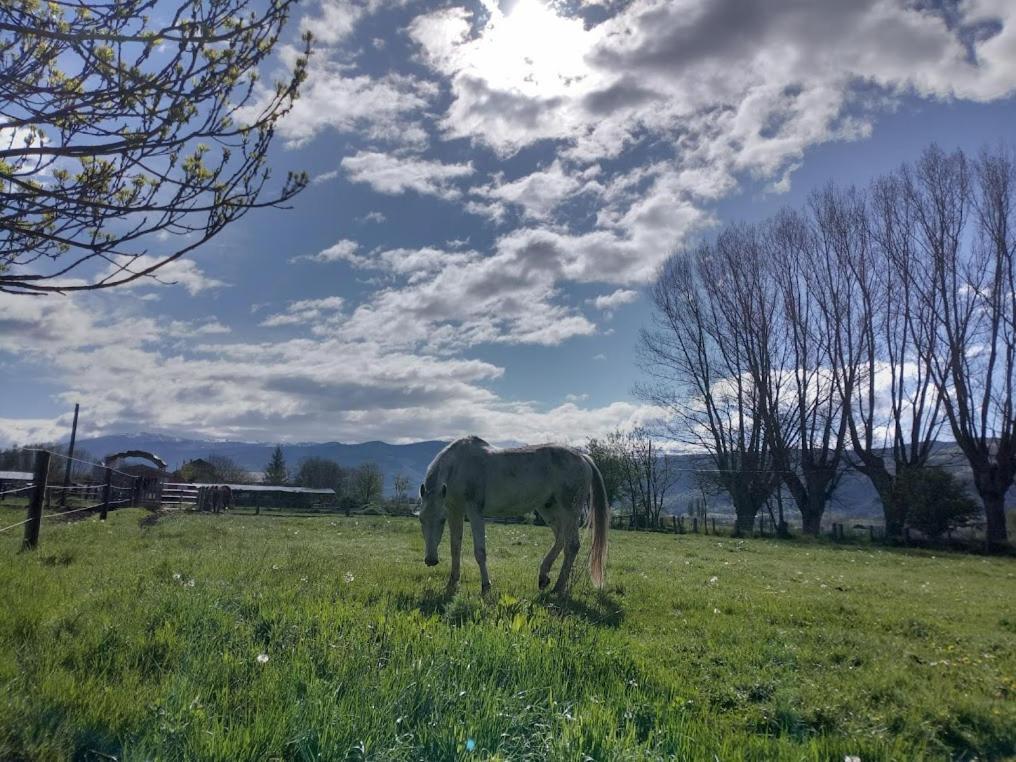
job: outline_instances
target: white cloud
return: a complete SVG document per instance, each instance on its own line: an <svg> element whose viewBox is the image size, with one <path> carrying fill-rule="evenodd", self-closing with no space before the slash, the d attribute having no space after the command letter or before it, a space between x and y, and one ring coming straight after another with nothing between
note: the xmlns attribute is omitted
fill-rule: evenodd
<svg viewBox="0 0 1016 762"><path fill-rule="evenodd" d="M204 322L198 323L178 320L174 320L164 327L164 335L185 338L196 336L224 335L232 332L231 328L214 318L209 318Z"/></svg>
<svg viewBox="0 0 1016 762"><path fill-rule="evenodd" d="M433 195L447 199L457 198L461 193L451 185L452 181L472 175L474 171L471 163L450 164L409 156L401 156L377 152L361 152L343 159L341 164L352 182L363 182L369 184L373 190L383 194L397 195L409 190L422 194Z"/></svg>
<svg viewBox="0 0 1016 762"><path fill-rule="evenodd" d="M270 315L259 324L264 327L274 327L292 325L311 324L319 331L324 323L333 323L340 317L339 313L343 309L344 301L341 297L334 296L318 299L309 299L290 302L284 312Z"/></svg>
<svg viewBox="0 0 1016 762"><path fill-rule="evenodd" d="M402 282L383 288L355 309L341 327L341 336L353 340L372 340L399 347L423 347L430 351L450 352L489 343L556 345L573 336L594 334L596 326L575 310L559 303L555 281L561 276L554 258L545 256L536 247L522 247L486 257L475 251L449 251L431 248L415 250L401 249L378 252L360 261L361 266L373 268L401 278Z"/></svg>
<svg viewBox="0 0 1016 762"><path fill-rule="evenodd" d="M353 240L347 239L341 239L333 245L313 255L302 255L294 257L289 260L292 264L301 261L309 261L326 263L330 262L343 261L355 262L357 259L356 253L359 248L359 244Z"/></svg>
<svg viewBox="0 0 1016 762"><path fill-rule="evenodd" d="M559 160L555 160L547 169L534 172L511 182L498 181L486 187L474 189L474 193L492 199L519 206L527 217L537 220L546 220L560 204L579 192L581 185L580 180L565 171Z"/></svg>
<svg viewBox="0 0 1016 762"><path fill-rule="evenodd" d="M351 35L357 23L363 16L366 10L364 6L345 0L320 0L317 10L319 15L306 15L301 19L299 28L301 33L310 32L317 43L330 46L343 42Z"/></svg>
<svg viewBox="0 0 1016 762"><path fill-rule="evenodd" d="M50 443L68 439L70 431L71 422L68 416L63 416L53 419L28 419L0 418L0 444L12 445L16 444L25 445Z"/></svg>
<svg viewBox="0 0 1016 762"><path fill-rule="evenodd" d="M869 134L874 114L864 99L869 92L889 100L906 93L980 100L1004 97L1016 89L1016 5L1000 0L961 3L948 21L933 5L874 0L853 3L776 1L762 6L731 0L633 0L600 24L567 16L564 5L520 0L511 4L486 4L483 13L452 7L418 16L408 29L423 62L448 83L452 101L438 121L446 138L467 138L503 157L551 140L558 156L550 166L506 183L500 179L473 189L463 208L503 224L508 207L520 206L529 224L555 221L560 227L513 230L507 238L537 240L561 257L565 278L639 284L651 278L659 262L711 218L707 207L737 189L745 176L766 181L771 192L785 191L807 148L826 141L859 139ZM561 201L589 192L598 200L595 229L574 229L553 216ZM604 172L601 160L632 157L631 168ZM652 163L645 159L646 146L655 145Z"/></svg>
<svg viewBox="0 0 1016 762"><path fill-rule="evenodd" d="M598 310L608 311L613 310L620 306L636 301L639 295L637 291L625 289L618 289L611 293L598 296L593 299L589 300Z"/></svg>
<svg viewBox="0 0 1016 762"><path fill-rule="evenodd" d="M185 350L166 340L164 322L120 310L115 300L96 295L55 300L37 300L0 294L0 352L32 352L32 357L49 362L51 378L63 379L67 390L57 398L68 406L76 399L89 399L85 427L89 434L151 430L250 440L280 439L362 441L372 439L403 441L475 433L494 439L581 441L653 415L652 409L626 402L584 409L572 402L547 409L534 402L502 400L484 385L503 376L505 369L484 361L400 350L392 346L329 335L256 343L221 341L207 345L187 343ZM57 420L0 418L0 442L44 440L64 436L70 426L67 415ZM340 298L329 298L292 302L281 315L335 315L343 308Z"/></svg>
<svg viewBox="0 0 1016 762"><path fill-rule="evenodd" d="M327 47L312 54L308 68L308 76L292 109L279 123L278 131L290 147L300 147L328 127L342 133L362 133L374 139L400 145L421 145L427 142L427 133L414 114L426 106L437 90L429 82L393 72L379 77L355 73L353 66L338 59ZM238 112L239 120L251 120L272 97L274 92L262 88L256 101ZM290 71L301 51L293 45L281 46L279 56L284 66Z"/></svg>

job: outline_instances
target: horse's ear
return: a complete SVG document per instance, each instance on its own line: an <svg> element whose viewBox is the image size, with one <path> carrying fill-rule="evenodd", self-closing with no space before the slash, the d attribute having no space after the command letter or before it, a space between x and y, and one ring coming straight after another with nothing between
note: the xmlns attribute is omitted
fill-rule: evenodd
<svg viewBox="0 0 1016 762"><path fill-rule="evenodd" d="M442 484L441 491L441 497L443 500L446 496L447 492L447 486L446 484Z"/></svg>
<svg viewBox="0 0 1016 762"><path fill-rule="evenodd" d="M421 483L420 488L420 497L423 498L426 496L425 484Z"/></svg>

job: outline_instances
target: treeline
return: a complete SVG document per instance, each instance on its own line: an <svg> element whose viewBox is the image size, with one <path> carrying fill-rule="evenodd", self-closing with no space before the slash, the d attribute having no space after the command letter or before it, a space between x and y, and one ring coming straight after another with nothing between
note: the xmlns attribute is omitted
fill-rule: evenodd
<svg viewBox="0 0 1016 762"><path fill-rule="evenodd" d="M263 471L262 484L282 486L295 486L313 489L330 489L336 492L339 508L345 510L360 510L373 507L404 508L409 505L409 478L400 474L392 477L392 495L390 501L385 501L385 475L379 464L367 462L354 467L344 467L333 460L321 457L311 457L301 460L294 470L288 466L282 445L277 445ZM176 476L183 481L198 483L219 483L242 484L256 482L251 474L229 457L213 454L204 458L183 464Z"/></svg>
<svg viewBox="0 0 1016 762"><path fill-rule="evenodd" d="M33 472L36 454L36 450L42 449L63 455L68 454L68 446L52 443L37 443L24 445L14 445L8 448L0 449L0 471ZM75 460L71 462L71 478L76 481L90 481L95 477L93 464L97 463L96 457L84 449L76 448L74 455ZM65 458L54 457L50 460L48 482L53 484L62 483L68 463Z"/></svg>
<svg viewBox="0 0 1016 762"><path fill-rule="evenodd" d="M870 479L882 503L887 534L898 537L921 498L921 486L933 482L950 494L962 491L932 466L933 446L940 435L949 435L957 443L983 506L988 542L997 543L1007 539L1004 499L1016 473L1014 394L1016 379L1016 161L1010 148L983 149L977 157L932 146L914 164L904 165L864 188L831 186L813 195L803 209L788 209L760 223L729 225L714 238L668 260L653 287L654 324L641 335L640 361L650 380L638 390L643 398L666 409L665 434L710 454L713 478L729 495L742 530L748 528L776 489L786 489L799 512L805 533L817 533L825 509L846 467L854 467Z"/></svg>
<svg viewBox="0 0 1016 762"><path fill-rule="evenodd" d="M641 426L631 430L616 430L602 439L590 439L585 448L596 464L602 475L609 505L615 504L628 513L630 527L635 528L658 528L667 496L676 481L677 473L671 462L655 443L649 430Z"/></svg>

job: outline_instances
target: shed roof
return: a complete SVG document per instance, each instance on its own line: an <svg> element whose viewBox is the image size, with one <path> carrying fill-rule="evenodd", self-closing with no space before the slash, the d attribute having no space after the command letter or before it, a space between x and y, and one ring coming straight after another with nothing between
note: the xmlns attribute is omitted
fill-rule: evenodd
<svg viewBox="0 0 1016 762"><path fill-rule="evenodd" d="M183 486L196 488L213 486L222 487L228 487L232 490L236 491L259 492L274 492L331 495L335 495L335 489L320 489L289 486L211 483L174 483L165 485L169 487L179 487Z"/></svg>

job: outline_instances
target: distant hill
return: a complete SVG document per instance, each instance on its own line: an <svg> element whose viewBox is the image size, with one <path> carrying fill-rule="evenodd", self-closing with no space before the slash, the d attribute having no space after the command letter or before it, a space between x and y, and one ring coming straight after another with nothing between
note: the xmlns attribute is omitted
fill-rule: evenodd
<svg viewBox="0 0 1016 762"><path fill-rule="evenodd" d="M870 481L865 475L850 469L843 476L826 510L827 519L853 519L870 518L880 522L883 515L880 501ZM696 455L673 456L672 465L679 470L679 476L669 496L667 512L681 514L686 512L689 500L700 495L694 469L712 469L706 456ZM972 475L958 446L952 442L937 442L932 450L931 464L944 467L967 484L970 495L976 498ZM710 512L724 513L732 510L725 496L707 496ZM795 504L789 492L784 487L783 494L784 509L793 517L797 516ZM1008 492L1010 501L1016 500L1016 486Z"/></svg>

